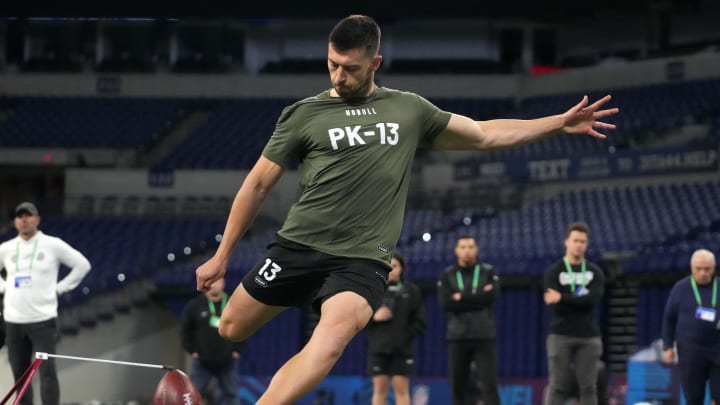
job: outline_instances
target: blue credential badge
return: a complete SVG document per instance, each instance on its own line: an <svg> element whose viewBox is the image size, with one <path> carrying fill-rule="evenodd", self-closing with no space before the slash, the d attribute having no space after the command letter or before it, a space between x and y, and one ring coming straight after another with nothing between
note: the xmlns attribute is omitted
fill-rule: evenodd
<svg viewBox="0 0 720 405"><path fill-rule="evenodd" d="M28 288L32 286L32 280L31 276L27 275L28 276L16 276L14 280L14 284L15 288Z"/></svg>
<svg viewBox="0 0 720 405"><path fill-rule="evenodd" d="M716 318L716 312L714 309L705 307L698 307L694 316L698 319L709 322L714 322Z"/></svg>

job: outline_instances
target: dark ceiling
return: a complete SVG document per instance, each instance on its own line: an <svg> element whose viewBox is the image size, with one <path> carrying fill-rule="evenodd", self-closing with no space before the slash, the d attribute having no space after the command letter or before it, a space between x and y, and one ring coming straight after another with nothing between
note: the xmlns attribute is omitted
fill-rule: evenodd
<svg viewBox="0 0 720 405"><path fill-rule="evenodd" d="M699 7L703 0L604 0L600 1L586 0L498 0L494 1L444 0L437 1L419 0L384 1L364 0L356 1L266 0L205 0L147 0L143 1L127 0L66 1L7 0L0 2L0 16L41 17L161 17L218 19L235 18L305 18L326 17L339 18L356 12L384 19L394 19L410 17L448 17L529 18L537 20L552 20L557 22L575 18L587 19L596 16L608 16L626 14L645 14L653 7L680 9L690 11Z"/></svg>

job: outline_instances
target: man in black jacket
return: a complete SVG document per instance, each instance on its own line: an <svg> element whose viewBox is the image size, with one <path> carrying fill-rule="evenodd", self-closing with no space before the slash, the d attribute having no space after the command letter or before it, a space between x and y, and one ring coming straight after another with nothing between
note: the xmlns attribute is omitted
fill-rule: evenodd
<svg viewBox="0 0 720 405"><path fill-rule="evenodd" d="M412 339L426 329L426 322L420 287L405 279L406 264L403 257L397 251L391 260L392 269L388 276L389 287L384 296L382 306L376 311L367 327L368 355L368 372L372 375L373 385L372 405L386 405L391 378L396 405L410 405L409 384L409 376L414 373L414 364Z"/></svg>
<svg viewBox="0 0 720 405"><path fill-rule="evenodd" d="M499 288L498 277L493 266L478 261L478 247L473 236L461 236L456 241L455 254L458 261L444 270L438 282L439 294L439 303L447 315L448 371L453 405L467 405L475 401L470 395L470 365L474 360L486 405L495 405L500 404L497 377L494 304Z"/></svg>
<svg viewBox="0 0 720 405"><path fill-rule="evenodd" d="M560 405L565 403L567 381L571 380L571 366L573 359L580 395L580 404L585 405L597 405L597 365L602 353L601 333L596 317L596 310L603 296L605 279L602 271L596 264L586 261L585 254L588 244L589 228L587 224L577 221L569 226L565 240L566 252L564 258L551 265L546 271L544 277L544 301L551 309L550 333L547 339L547 350L549 373L549 384L546 391L545 405Z"/></svg>
<svg viewBox="0 0 720 405"><path fill-rule="evenodd" d="M225 282L222 278L213 283L209 291L194 298L186 306L183 312L181 325L182 341L183 347L193 358L189 375L194 385L202 394L205 399L212 396L208 391L209 384L214 377L217 381L221 396L220 403L225 404L239 405L239 399L237 395L238 384L237 363L243 343L239 342L231 342L222 338L218 333L218 326L221 314L225 307L228 297L224 290Z"/></svg>

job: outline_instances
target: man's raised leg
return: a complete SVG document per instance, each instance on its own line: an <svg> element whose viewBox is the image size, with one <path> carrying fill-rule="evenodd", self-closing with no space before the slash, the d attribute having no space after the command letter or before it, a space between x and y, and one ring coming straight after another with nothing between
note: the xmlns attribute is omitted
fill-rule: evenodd
<svg viewBox="0 0 720 405"><path fill-rule="evenodd" d="M224 338L233 341L244 341L258 330L259 328L288 307L272 306L261 303L251 296L245 289L241 282L235 290L229 299L224 310L223 310L218 328L218 333Z"/></svg>
<svg viewBox="0 0 720 405"><path fill-rule="evenodd" d="M255 405L290 405L318 385L330 371L343 352L346 346L357 333L364 328L372 315L372 310L366 299L354 292L346 291L332 296L324 302L321 308L320 320L308 342L303 349L284 364L275 374L267 390Z"/></svg>

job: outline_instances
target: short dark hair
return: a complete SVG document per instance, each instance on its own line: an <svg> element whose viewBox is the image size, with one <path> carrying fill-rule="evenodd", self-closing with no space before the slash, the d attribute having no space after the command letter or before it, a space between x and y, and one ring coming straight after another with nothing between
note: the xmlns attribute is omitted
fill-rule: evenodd
<svg viewBox="0 0 720 405"><path fill-rule="evenodd" d="M475 237L471 235L467 234L461 234L463 235L459 235L456 239L456 245L460 240L469 239L476 241Z"/></svg>
<svg viewBox="0 0 720 405"><path fill-rule="evenodd" d="M398 252L396 250L393 254L393 258L394 258L399 262L400 266L402 268L401 277L400 275L401 280L405 278L405 276L407 269L405 257Z"/></svg>
<svg viewBox="0 0 720 405"><path fill-rule="evenodd" d="M380 44L381 31L375 20L370 17L362 15L350 15L336 24L330 33L329 37L329 41L335 49L340 52L344 52L349 50L363 48L367 54L373 56L377 55Z"/></svg>
<svg viewBox="0 0 720 405"><path fill-rule="evenodd" d="M571 224L570 224L567 230L566 237L566 238L570 236L570 234L574 231L576 231L584 233L585 233L588 237L590 233L590 229L589 227L586 223L582 222L575 222Z"/></svg>

